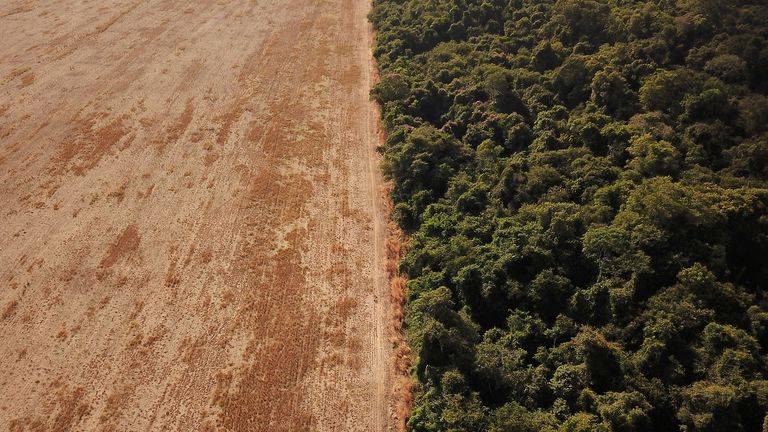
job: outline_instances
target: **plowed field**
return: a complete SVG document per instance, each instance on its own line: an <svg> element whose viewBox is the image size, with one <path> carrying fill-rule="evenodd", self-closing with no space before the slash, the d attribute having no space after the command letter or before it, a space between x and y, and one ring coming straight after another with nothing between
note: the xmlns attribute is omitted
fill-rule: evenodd
<svg viewBox="0 0 768 432"><path fill-rule="evenodd" d="M367 1L361 0L5 0L0 7L0 430L75 430L382 431L391 428L390 390L392 358L388 329L389 303L383 248L386 230L377 157L377 114L367 95L373 78Z"/></svg>

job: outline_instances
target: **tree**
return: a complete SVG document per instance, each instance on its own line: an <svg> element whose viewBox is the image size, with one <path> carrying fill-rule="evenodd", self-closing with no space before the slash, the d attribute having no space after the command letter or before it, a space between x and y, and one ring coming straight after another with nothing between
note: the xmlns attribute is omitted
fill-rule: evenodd
<svg viewBox="0 0 768 432"><path fill-rule="evenodd" d="M687 95L699 92L703 87L705 78L700 74L685 68L673 70L660 70L646 79L639 91L640 101L647 110L652 111L660 111L676 115L682 112L682 102Z"/></svg>
<svg viewBox="0 0 768 432"><path fill-rule="evenodd" d="M489 432L555 432L557 423L556 419L552 416L542 412L531 412L518 404L513 402L507 404L496 410L493 414Z"/></svg>
<svg viewBox="0 0 768 432"><path fill-rule="evenodd" d="M374 99L381 104L400 100L406 97L409 92L409 87L402 75L394 73L384 75L381 79L374 87L371 91L371 94Z"/></svg>
<svg viewBox="0 0 768 432"><path fill-rule="evenodd" d="M598 397L598 411L605 422L609 424L612 431L621 432L635 432L652 431L653 429L649 413L652 407L641 393L637 392L609 392Z"/></svg>
<svg viewBox="0 0 768 432"><path fill-rule="evenodd" d="M409 231L409 247L400 269L409 276L406 330L414 353L414 374L418 384L409 426L415 431L681 431L760 430L768 407L768 296L763 292L768 283L768 125L768 38L768 5L758 1L676 0L599 1L591 0L490 0L478 1L375 0L371 17L377 32L374 51L383 78L371 94L381 105L386 142L380 149L392 190L396 220Z"/></svg>
<svg viewBox="0 0 768 432"><path fill-rule="evenodd" d="M592 80L591 87L592 92L591 99L596 104L605 108L607 112L620 118L625 118L635 111L634 101L635 97L623 76L617 70L603 70L596 73Z"/></svg>
<svg viewBox="0 0 768 432"><path fill-rule="evenodd" d="M701 336L700 346L697 350L698 356L697 367L700 373L707 374L710 380L737 385L758 375L761 370L761 361L757 341L744 331L729 325L722 325L715 323L710 323L705 328Z"/></svg>
<svg viewBox="0 0 768 432"><path fill-rule="evenodd" d="M750 94L739 101L738 105L739 113L739 123L750 135L758 135L768 130L768 97L757 94Z"/></svg>
<svg viewBox="0 0 768 432"><path fill-rule="evenodd" d="M623 354L619 348L610 342L600 333L592 329L585 328L572 342L585 365L586 378L590 387L600 392L604 392L621 388L623 383Z"/></svg>
<svg viewBox="0 0 768 432"><path fill-rule="evenodd" d="M637 171L645 177L661 176L674 174L679 171L681 162L681 156L679 151L670 143L664 140L658 141L651 136L646 134L634 139L628 149L629 154L633 157L628 164L628 167Z"/></svg>
<svg viewBox="0 0 768 432"><path fill-rule="evenodd" d="M553 79L553 86L558 92L561 98L568 107L574 107L586 101L591 92L592 75L584 59L577 57L570 57L565 61L561 67L556 70Z"/></svg>
<svg viewBox="0 0 768 432"><path fill-rule="evenodd" d="M428 366L442 366L453 364L468 368L473 355L473 346L477 339L477 327L466 314L454 311L454 304L450 290L444 286L424 293L410 305L410 315L408 323L411 329L409 341L412 348L419 355L416 367L419 374L426 378Z"/></svg>
<svg viewBox="0 0 768 432"><path fill-rule="evenodd" d="M603 277L625 276L633 272L640 272L646 269L649 263L647 258L641 251L633 251L630 242L630 234L621 228L612 226L591 228L583 237L583 251L586 257L595 262L598 267L597 283L601 281Z"/></svg>
<svg viewBox="0 0 768 432"><path fill-rule="evenodd" d="M562 424L558 430L558 432L610 432L610 427L600 421L598 417L592 414L581 412L579 412L570 417Z"/></svg>
<svg viewBox="0 0 768 432"><path fill-rule="evenodd" d="M587 387L587 381L586 366L583 364L575 365L565 364L560 366L556 369L550 382L554 394L559 397L567 401L574 407L577 398L581 393L583 389Z"/></svg>
<svg viewBox="0 0 768 432"><path fill-rule="evenodd" d="M737 393L735 387L719 385L703 381L699 381L681 391L681 407L678 412L677 416L681 423L693 432L738 431L743 431L740 417L736 406L737 402Z"/></svg>

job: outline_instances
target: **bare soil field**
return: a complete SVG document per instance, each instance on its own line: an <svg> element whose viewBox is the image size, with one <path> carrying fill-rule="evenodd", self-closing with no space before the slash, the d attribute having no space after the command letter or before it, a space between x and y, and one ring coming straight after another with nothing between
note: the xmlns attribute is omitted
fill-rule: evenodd
<svg viewBox="0 0 768 432"><path fill-rule="evenodd" d="M0 2L0 395L0 430L70 430L383 431L392 428L392 345L388 331L390 298L383 251L387 228L375 147L378 141L377 114L367 95L374 75L367 0L8 0Z"/></svg>

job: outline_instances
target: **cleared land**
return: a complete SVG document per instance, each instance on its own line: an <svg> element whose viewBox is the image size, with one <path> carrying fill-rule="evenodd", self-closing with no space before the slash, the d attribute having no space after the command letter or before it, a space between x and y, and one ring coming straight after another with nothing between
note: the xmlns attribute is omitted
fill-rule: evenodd
<svg viewBox="0 0 768 432"><path fill-rule="evenodd" d="M377 143L376 112L368 97L373 74L366 0L230 0L226 1L104 0L10 1L0 3L0 339L0 430L205 430L264 431L387 430L390 426L391 345L387 333L388 287L383 265L384 220L375 147Z"/></svg>

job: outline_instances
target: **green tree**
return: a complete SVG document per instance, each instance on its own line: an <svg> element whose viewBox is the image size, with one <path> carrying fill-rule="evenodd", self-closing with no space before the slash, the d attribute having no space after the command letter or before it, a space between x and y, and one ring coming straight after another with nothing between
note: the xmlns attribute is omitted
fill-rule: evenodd
<svg viewBox="0 0 768 432"><path fill-rule="evenodd" d="M759 1L675 0L600 1L592 0L483 0L375 0L370 17L377 32L374 52L383 76L371 94L381 105L386 141L381 148L384 172L393 183L394 217L409 233L409 247L400 268L409 277L406 322L417 384L409 427L415 431L754 431L764 427L768 400L768 296L763 292L768 283L768 116L768 37L768 4Z"/></svg>
<svg viewBox="0 0 768 432"><path fill-rule="evenodd" d="M648 134L634 138L628 149L629 154L633 157L628 163L628 167L635 170L644 176L648 177L670 175L679 172L681 163L681 156L679 151L670 143L664 140L658 141Z"/></svg>
<svg viewBox="0 0 768 432"><path fill-rule="evenodd" d="M634 101L635 97L623 76L617 70L604 70L596 73L592 80L591 87L592 92L591 96L591 100L595 103L605 108L607 112L620 118L625 118L635 111Z"/></svg>
<svg viewBox="0 0 768 432"><path fill-rule="evenodd" d="M735 431L743 431L741 420L736 406L737 402L737 392L734 387L719 385L703 381L699 381L681 391L681 406L677 414L679 421L690 431L696 432Z"/></svg>

